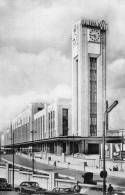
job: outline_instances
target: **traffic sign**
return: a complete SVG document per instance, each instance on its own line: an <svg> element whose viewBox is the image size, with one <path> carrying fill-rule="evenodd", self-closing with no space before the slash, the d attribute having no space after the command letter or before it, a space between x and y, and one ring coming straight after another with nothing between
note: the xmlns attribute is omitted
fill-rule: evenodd
<svg viewBox="0 0 125 195"><path fill-rule="evenodd" d="M102 178L106 178L107 176L107 171L101 171L100 174L101 179Z"/></svg>

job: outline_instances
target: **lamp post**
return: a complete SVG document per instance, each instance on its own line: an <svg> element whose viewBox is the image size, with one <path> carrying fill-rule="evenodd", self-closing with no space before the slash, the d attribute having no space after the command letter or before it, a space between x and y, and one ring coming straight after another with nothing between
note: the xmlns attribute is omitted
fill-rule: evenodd
<svg viewBox="0 0 125 195"><path fill-rule="evenodd" d="M107 175L105 163L105 135L107 131L107 120L108 116L107 118L109 111L110 113L113 109L118 103L117 99L116 101L113 102L109 107L107 106L105 111L104 114L103 129L103 195L106 195L106 177Z"/></svg>
<svg viewBox="0 0 125 195"><path fill-rule="evenodd" d="M33 148L34 140L34 131L33 130L31 131L32 135L32 171L34 174L34 146Z"/></svg>
<svg viewBox="0 0 125 195"><path fill-rule="evenodd" d="M14 160L14 132L13 130L12 137L12 142L13 154L13 167L12 165L13 169L12 170L13 174L11 175L13 175L13 179L12 186L14 190L14 163L15 165Z"/></svg>
<svg viewBox="0 0 125 195"><path fill-rule="evenodd" d="M15 153L14 148L14 141L15 143L14 130L12 128L12 124L10 124L11 137L10 140L11 138L12 152L12 186L14 190L14 176L15 178L14 174L15 168L14 169L15 164L14 151Z"/></svg>

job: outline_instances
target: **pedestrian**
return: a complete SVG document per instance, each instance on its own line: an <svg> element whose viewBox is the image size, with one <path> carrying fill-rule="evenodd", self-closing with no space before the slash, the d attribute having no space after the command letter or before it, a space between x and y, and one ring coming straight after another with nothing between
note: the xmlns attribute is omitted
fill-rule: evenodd
<svg viewBox="0 0 125 195"><path fill-rule="evenodd" d="M79 182L78 180L77 182L73 189L74 192L79 193L81 189L81 185L80 187Z"/></svg>
<svg viewBox="0 0 125 195"><path fill-rule="evenodd" d="M56 161L54 161L54 169L56 166Z"/></svg>
<svg viewBox="0 0 125 195"><path fill-rule="evenodd" d="M113 186L110 184L109 183L108 192L110 195L114 192Z"/></svg>
<svg viewBox="0 0 125 195"><path fill-rule="evenodd" d="M118 171L118 165L116 165L116 171Z"/></svg>

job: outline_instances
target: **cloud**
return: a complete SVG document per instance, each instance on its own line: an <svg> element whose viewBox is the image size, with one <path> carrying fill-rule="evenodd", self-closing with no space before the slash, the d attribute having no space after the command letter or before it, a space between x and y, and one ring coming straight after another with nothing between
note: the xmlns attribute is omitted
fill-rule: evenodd
<svg viewBox="0 0 125 195"><path fill-rule="evenodd" d="M11 1L6 1L7 6L2 11L0 22L1 23L0 32L0 39L1 45L14 46L20 50L26 51L37 52L45 48L52 47L62 50L66 54L71 48L71 33L72 25L79 19L84 16L89 18L100 19L106 19L109 25L108 38L108 46L110 55L107 56L110 58L114 58L116 53L124 55L124 49L123 51L125 37L124 32L124 13L125 3L122 1L114 0L110 0L110 2L107 0L102 1L96 0L94 2L91 0L86 1L84 0L76 0L66 1L68 0L54 1L50 0L47 4L45 0L43 1L21 0L15 0ZM119 41L119 45L116 46L115 42Z"/></svg>
<svg viewBox="0 0 125 195"><path fill-rule="evenodd" d="M121 129L125 129L125 120L124 116L125 110L124 112L125 104L125 100L120 98L121 99L115 99L111 102L110 100L111 105L112 104L114 100L118 100L119 102L119 103L111 112L110 114L109 112L109 129L113 129L116 130ZM125 88L123 92L125 96ZM117 93L117 91L114 92Z"/></svg>
<svg viewBox="0 0 125 195"><path fill-rule="evenodd" d="M24 92L33 90L38 92L39 93L43 92L44 93L53 88L59 83L71 84L71 60L68 59L65 55L61 54L61 52L54 49L47 49L43 51L38 54L26 53L22 53L18 52L15 48L11 47L12 48L1 48L0 51L0 72L3 74L0 74L0 90L2 95L21 94L26 93Z"/></svg>
<svg viewBox="0 0 125 195"><path fill-rule="evenodd" d="M18 104L20 108L24 106L23 102L27 103L31 101L30 97L42 97L46 98L48 93L51 98L54 95L58 97L58 94L66 92L61 96L70 96L71 80L71 33L73 24L83 16L94 19L104 19L108 22L107 43L107 68L108 72L107 87L107 98L111 101L116 98L120 100L118 114L119 112L119 121L115 120L118 126L120 119L123 125L124 117L124 109L123 111L124 104L125 84L124 80L125 74L125 70L124 66L125 60L125 51L124 47L125 37L125 24L124 26L125 16L124 12L125 8L125 1L119 0L102 0L104 1L96 0L70 0L72 1L64 0L36 0L38 1L30 0L1 0L0 3L0 90L1 94L0 99L1 102L0 115L4 122L16 112L16 107L18 111ZM3 115L3 109L11 110ZM114 124L113 118L110 123Z"/></svg>
<svg viewBox="0 0 125 195"><path fill-rule="evenodd" d="M109 105L113 103L114 100L118 100L119 102L119 103L115 109L113 109L109 115L109 129L125 129L125 120L124 116L125 112L124 108L125 108L125 72L125 59L123 58L119 59L117 59L112 62L112 63L108 65L108 69L107 71L108 75L107 84L107 100L109 100Z"/></svg>
<svg viewBox="0 0 125 195"><path fill-rule="evenodd" d="M107 73L108 83L107 81L108 85L108 88L114 88L116 89L121 88L125 88L125 79L124 81L125 75L125 58L119 58L121 59L117 59L113 61L113 62L108 65L108 69Z"/></svg>
<svg viewBox="0 0 125 195"><path fill-rule="evenodd" d="M67 85L62 83L62 84L57 85L56 87L50 94L51 99L62 97L63 98L69 98L67 99L71 98L71 88Z"/></svg>
<svg viewBox="0 0 125 195"><path fill-rule="evenodd" d="M58 1L56 0L52 1L52 0L47 1L43 0L34 1L32 0L16 0L10 1L5 0L4 2L6 2L5 6L1 8L0 23L0 40L1 46L12 46L16 47L19 51L34 52L39 52L47 48L54 48L58 49L62 51L66 54L71 54L71 33L72 25L78 20L82 17L86 17L94 19L104 19L108 22L107 45L108 50L107 55L109 61L116 59L118 55L122 58L125 54L124 47L125 36L124 31L125 30L124 25L125 16L124 12L125 8L125 2L117 0L102 0L104 1L95 0L94 2L91 0L86 1L84 0L70 0L72 1L62 0ZM117 42L120 43L116 45Z"/></svg>

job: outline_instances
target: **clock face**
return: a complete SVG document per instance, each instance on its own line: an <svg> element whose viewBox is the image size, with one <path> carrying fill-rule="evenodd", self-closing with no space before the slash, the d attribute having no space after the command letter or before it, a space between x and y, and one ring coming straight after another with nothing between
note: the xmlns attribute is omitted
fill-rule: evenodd
<svg viewBox="0 0 125 195"><path fill-rule="evenodd" d="M88 41L93 42L98 42L99 44L100 40L100 30L96 29L89 29L89 34L88 39L89 37Z"/></svg>

